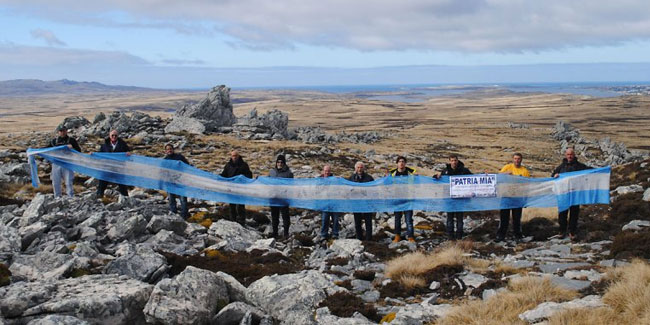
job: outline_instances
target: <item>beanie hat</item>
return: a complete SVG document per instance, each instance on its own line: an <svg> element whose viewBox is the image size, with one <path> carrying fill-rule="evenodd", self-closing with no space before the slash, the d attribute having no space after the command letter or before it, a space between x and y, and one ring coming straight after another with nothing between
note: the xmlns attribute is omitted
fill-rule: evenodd
<svg viewBox="0 0 650 325"><path fill-rule="evenodd" d="M284 155L281 154L277 156L276 163L279 161L282 161L285 165L286 163L286 159Z"/></svg>

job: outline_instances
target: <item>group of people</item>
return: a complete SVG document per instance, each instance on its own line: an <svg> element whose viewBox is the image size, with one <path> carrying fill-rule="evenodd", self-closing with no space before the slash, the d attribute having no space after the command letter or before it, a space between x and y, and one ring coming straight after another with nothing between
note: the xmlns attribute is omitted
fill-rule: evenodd
<svg viewBox="0 0 650 325"><path fill-rule="evenodd" d="M521 227L522 208L501 209L499 227L496 234L496 242L505 241L511 218L513 236L516 240L523 238ZM415 242L413 219L413 210L394 211L394 235L393 242L399 242L404 238L411 242ZM576 205L558 213L559 235L562 239L569 236L571 240L577 240L577 228L580 206ZM65 182L66 194L73 197L73 172L53 163L51 177L54 195L59 198L62 194L62 181ZM233 150L220 175L227 178L241 175L248 178L254 177L251 170L237 150ZM322 211L320 236L323 240L339 238L339 219L342 213ZM278 238L280 216L282 216L283 234L285 238L289 237L290 218L288 206L271 206L272 236ZM354 213L355 237L360 240L371 240L374 213ZM565 152L565 157L560 165L551 172L551 177L557 177L561 174L590 168L577 160L574 149L569 147ZM451 240L463 239L464 212L447 212L446 233ZM98 151L107 153L120 152L130 154L130 148L126 142L120 138L117 130L111 130ZM456 155L451 154L445 168L432 176L438 180L441 176L467 175L472 173ZM507 164L498 172L521 177L531 177L529 170L522 165L523 157L522 153L513 153L512 163ZM67 128L61 124L57 129L58 136L54 138L48 143L49 147L66 145L70 148L82 152L78 142L67 134ZM406 157L400 155L396 160L396 167L387 171L387 177L407 177L416 174L416 168L408 167ZM290 178L294 176L287 164L286 157L280 153L276 159L274 167L269 171L269 177ZM373 182L374 178L366 172L365 164L359 160L354 167L354 172L346 179L358 183ZM187 198L170 193L168 194L170 212L179 213L176 200L180 200L180 216L188 218ZM230 207L229 220L244 224L246 217L245 205L232 203ZM181 154L175 153L173 144L164 145L164 159L181 161L189 165L189 161ZM100 199L110 182L98 180L96 195ZM331 166L325 164L319 177L333 177ZM123 184L116 184L121 195L128 196L128 187ZM402 217L406 226L406 237L402 237Z"/></svg>

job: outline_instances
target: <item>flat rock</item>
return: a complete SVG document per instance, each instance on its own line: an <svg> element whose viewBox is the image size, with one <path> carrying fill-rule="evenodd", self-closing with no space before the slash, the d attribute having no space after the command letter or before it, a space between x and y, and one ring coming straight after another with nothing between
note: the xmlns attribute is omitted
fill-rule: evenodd
<svg viewBox="0 0 650 325"><path fill-rule="evenodd" d="M154 283L164 275L170 267L167 264L166 258L147 246L140 245L126 254L115 259L109 262L104 269L104 273L111 274L125 275L137 280L150 283Z"/></svg>
<svg viewBox="0 0 650 325"><path fill-rule="evenodd" d="M542 272L547 273L554 273L565 270L571 268L586 266L587 266L591 265L588 263L578 262L576 262L572 263L549 263L537 265Z"/></svg>
<svg viewBox="0 0 650 325"><path fill-rule="evenodd" d="M604 304L599 296L591 295L580 299L576 299L565 303L547 302L542 303L535 308L527 311L519 315L520 319L529 323L536 323L547 319L558 312L570 309L585 308L595 308L604 306Z"/></svg>
<svg viewBox="0 0 650 325"><path fill-rule="evenodd" d="M242 226L239 223L221 219L211 225L208 231L208 235L215 237L220 240L218 244L213 246L218 249L222 249L234 251L243 251L254 244L257 240L262 239L261 235L256 231L252 231Z"/></svg>
<svg viewBox="0 0 650 325"><path fill-rule="evenodd" d="M50 314L69 315L94 324L144 324L144 316L142 311L154 286L139 281L115 275L90 275L77 278L46 282L42 281L34 282L17 282L5 287L0 288L0 311L5 319L10 319L19 323L24 323Z"/></svg>
<svg viewBox="0 0 650 325"><path fill-rule="evenodd" d="M63 276L74 268L86 268L89 262L87 258L74 257L69 254L60 254L52 252L41 252L34 255L25 255L19 254L14 256L13 262L9 268L14 278L30 281L61 279Z"/></svg>
<svg viewBox="0 0 650 325"><path fill-rule="evenodd" d="M90 323L73 316L59 315L49 315L42 318L32 320L26 325L90 325Z"/></svg>
<svg viewBox="0 0 650 325"><path fill-rule="evenodd" d="M471 287L477 288L484 283L488 281L488 280L489 279L482 275L473 273L469 273L469 274L461 276L460 278L466 286Z"/></svg>
<svg viewBox="0 0 650 325"><path fill-rule="evenodd" d="M591 281L576 280L568 279L564 277L553 276L552 275L551 280L553 284L570 290L574 290L578 291L588 287L591 285Z"/></svg>
<svg viewBox="0 0 650 325"><path fill-rule="evenodd" d="M646 227L650 227L650 221L644 220L632 220L627 224L622 227L622 231L631 230L637 231L640 230Z"/></svg>

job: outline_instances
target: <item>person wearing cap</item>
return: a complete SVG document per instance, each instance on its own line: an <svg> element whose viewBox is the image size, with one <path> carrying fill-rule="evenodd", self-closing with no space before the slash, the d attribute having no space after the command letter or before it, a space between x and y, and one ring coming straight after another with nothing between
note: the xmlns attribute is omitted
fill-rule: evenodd
<svg viewBox="0 0 650 325"><path fill-rule="evenodd" d="M500 209L500 221L497 233L496 241L500 242L504 240L506 236L509 224L510 217L512 216L512 220L513 234L516 240L519 240L523 238L521 227L522 208L514 208L510 209ZM513 162L505 165L500 171L501 174L506 174L524 177L530 177L530 173L526 167L522 166L523 157L521 153L514 153L512 158Z"/></svg>
<svg viewBox="0 0 650 325"><path fill-rule="evenodd" d="M52 164L52 169L50 177L52 182L54 197L62 197L62 179L65 183L66 193L71 198L74 194L73 184L74 172L57 164ZM81 148L76 140L68 135L66 126L62 124L57 127L58 136L50 140L47 147L53 147L65 145L69 148L81 152Z"/></svg>
<svg viewBox="0 0 650 325"><path fill-rule="evenodd" d="M224 167L222 172L220 176L228 178L237 176L238 175L242 175L248 178L252 178L252 173L248 165L239 154L237 150L232 150L230 154L230 158ZM245 205L241 204L234 204L230 203L230 220L235 221L243 225L245 224L246 214Z"/></svg>
<svg viewBox="0 0 650 325"><path fill-rule="evenodd" d="M365 240L372 241L372 229L373 217L374 213L354 213L354 218L356 238L360 240L364 239L363 233L362 222L365 222ZM355 165L355 172L347 179L350 181L360 183L370 182L375 181L373 177L365 172L365 166L363 162L359 161Z"/></svg>
<svg viewBox="0 0 650 325"><path fill-rule="evenodd" d="M404 211L396 211L394 216L395 220L395 236L392 242L399 242L401 239L401 222L402 216L404 216L407 230L407 237L409 242L415 242L414 230L413 223L413 210L408 210ZM391 177L397 177L410 176L415 174L416 170L412 168L406 166L406 157L400 156L396 159L397 167L388 171Z"/></svg>
<svg viewBox="0 0 650 325"><path fill-rule="evenodd" d="M174 194L168 192L169 204L169 210L173 213L177 213L177 209L176 200L178 198L181 204L181 217L186 218L188 217L187 197ZM180 161L188 165L191 165L185 157L181 154L174 152L174 147L170 142L164 146L165 155L164 159L169 160L175 160Z"/></svg>
<svg viewBox="0 0 650 325"><path fill-rule="evenodd" d="M100 148L100 152L116 153L121 152L125 153L129 155L130 148L124 140L118 137L118 132L114 129L109 132L109 137L105 139L104 144L102 144ZM100 198L104 196L104 192L107 186L112 183L102 180L98 180L98 185L96 193L97 198ZM128 187L123 184L118 184L119 193L124 196L128 196Z"/></svg>
<svg viewBox="0 0 650 325"><path fill-rule="evenodd" d="M278 235L279 219L281 213L282 215L283 224L284 232L284 238L288 238L289 236L290 219L288 206L271 206L272 226L272 236L277 239ZM286 159L283 154L278 155L276 160L275 167L270 170L269 177L282 178L293 178L293 174L289 168L286 163Z"/></svg>

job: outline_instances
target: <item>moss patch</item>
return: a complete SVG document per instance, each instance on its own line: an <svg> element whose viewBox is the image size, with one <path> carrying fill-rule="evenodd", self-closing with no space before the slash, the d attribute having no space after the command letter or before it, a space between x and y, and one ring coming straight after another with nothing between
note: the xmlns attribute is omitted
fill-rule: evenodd
<svg viewBox="0 0 650 325"><path fill-rule="evenodd" d="M354 271L353 276L357 279L369 281L373 281L375 278L375 272L373 271L368 271L356 270L358 271Z"/></svg>
<svg viewBox="0 0 650 325"><path fill-rule="evenodd" d="M186 266L191 265L198 268L209 270L214 272L221 271L231 275L244 285L247 286L253 282L267 275L295 273L303 269L303 265L302 260L297 260L286 257L278 253L265 255L262 251L254 250L250 253L244 252L230 252L220 251L207 254L212 256L182 256L171 253L163 252L160 253L166 257L167 261L171 266L170 275L174 276L182 272Z"/></svg>
<svg viewBox="0 0 650 325"><path fill-rule="evenodd" d="M615 238L612 244L610 257L618 259L629 259L634 257L638 257L648 259L650 258L650 231L647 230L637 233L629 231L620 232Z"/></svg>
<svg viewBox="0 0 650 325"><path fill-rule="evenodd" d="M365 303L362 299L348 292L338 292L328 297L320 303L318 307L328 307L331 313L339 317L352 317L355 312L359 312L360 313L372 321L379 322L381 318L372 304Z"/></svg>
<svg viewBox="0 0 650 325"><path fill-rule="evenodd" d="M533 236L533 240L538 241L544 241L553 236L557 234L559 228L556 223L546 218L536 217L531 219L527 222L522 224L522 231L525 236Z"/></svg>

